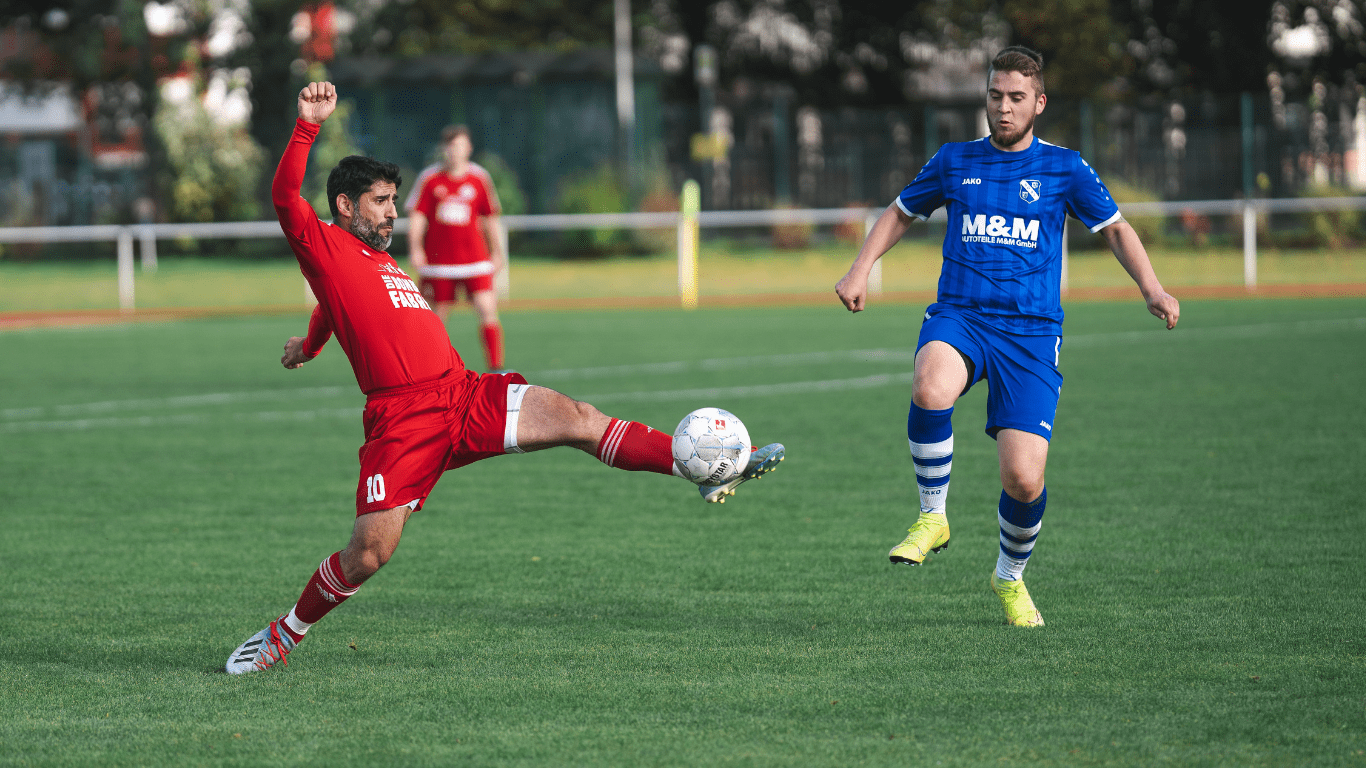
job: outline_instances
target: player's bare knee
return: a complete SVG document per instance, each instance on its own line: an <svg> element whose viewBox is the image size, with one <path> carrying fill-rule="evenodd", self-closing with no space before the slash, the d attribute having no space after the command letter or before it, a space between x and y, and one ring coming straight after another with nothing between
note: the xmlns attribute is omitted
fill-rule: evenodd
<svg viewBox="0 0 1366 768"><path fill-rule="evenodd" d="M1015 500L1025 503L1032 502L1042 494L1045 485L1043 475L1035 472L1011 469L1003 469L1001 478L1004 490Z"/></svg>
<svg viewBox="0 0 1366 768"><path fill-rule="evenodd" d="M959 394L958 388L948 385L942 381L935 380L929 377L916 377L913 383L913 401L919 408L933 410L943 410L953 406Z"/></svg>

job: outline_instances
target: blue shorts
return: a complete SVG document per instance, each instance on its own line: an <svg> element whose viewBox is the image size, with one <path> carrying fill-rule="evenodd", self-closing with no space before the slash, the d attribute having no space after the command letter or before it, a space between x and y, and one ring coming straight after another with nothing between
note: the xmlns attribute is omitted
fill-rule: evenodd
<svg viewBox="0 0 1366 768"><path fill-rule="evenodd" d="M942 304L934 304L927 309L917 344L917 352L929 341L942 341L951 345L972 362L973 371L964 393L978 381L985 379L989 386L986 431L993 439L1001 429L1018 429L1050 440L1063 378L1057 369L1062 337L1021 335L1003 332L972 318L970 314Z"/></svg>

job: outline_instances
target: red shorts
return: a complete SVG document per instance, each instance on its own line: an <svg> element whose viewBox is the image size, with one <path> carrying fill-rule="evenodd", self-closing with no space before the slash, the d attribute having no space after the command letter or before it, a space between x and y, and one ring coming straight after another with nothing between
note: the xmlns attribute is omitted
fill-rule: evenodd
<svg viewBox="0 0 1366 768"><path fill-rule="evenodd" d="M457 279L422 278L420 282L420 289L425 299L429 302L454 302L457 297L457 288L463 288L466 297L471 297L474 293L482 291L490 291L494 289L493 275L483 275L469 278Z"/></svg>
<svg viewBox="0 0 1366 768"><path fill-rule="evenodd" d="M494 455L521 452L516 443L516 431L522 398L528 385L520 373L481 374L464 369L434 381L370 393L364 412L365 444L359 449L360 475L356 498L357 515L408 505L419 510L442 473Z"/></svg>

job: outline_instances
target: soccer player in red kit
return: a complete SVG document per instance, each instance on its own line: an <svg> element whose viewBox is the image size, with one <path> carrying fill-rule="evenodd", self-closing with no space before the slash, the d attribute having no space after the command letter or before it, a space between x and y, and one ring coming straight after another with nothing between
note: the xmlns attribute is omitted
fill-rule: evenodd
<svg viewBox="0 0 1366 768"><path fill-rule="evenodd" d="M406 207L410 213L409 250L411 264L421 277L421 289L444 324L448 318L459 288L463 288L478 316L482 341L489 371L502 371L504 364L502 329L498 319L493 277L504 264L498 220L501 209L491 177L483 168L471 162L472 144L468 128L462 125L446 127L441 136L443 163L432 172L423 172Z"/></svg>
<svg viewBox="0 0 1366 768"><path fill-rule="evenodd" d="M319 303L311 316L307 336L287 340L281 364L294 370L317 355L330 337L335 334L367 399L364 415L365 443L359 450L360 474L355 500L357 516L349 545L323 560L308 582L295 606L238 647L227 660L226 671L235 674L266 669L285 659L318 620L350 597L392 557L410 514L419 509L443 472L492 456L563 446L578 448L619 469L676 475L669 436L641 424L610 418L589 405L546 388L529 385L519 373L480 374L467 370L435 313L389 254L400 179L397 165L357 156L345 157L331 172L326 186L333 222L321 222L300 193L310 146L337 103L333 85L315 81L300 91L296 126L273 181L272 197L282 228ZM739 484L773 469L783 457L783 445L775 443L753 452L742 475L724 485L700 487L706 501L720 501Z"/></svg>

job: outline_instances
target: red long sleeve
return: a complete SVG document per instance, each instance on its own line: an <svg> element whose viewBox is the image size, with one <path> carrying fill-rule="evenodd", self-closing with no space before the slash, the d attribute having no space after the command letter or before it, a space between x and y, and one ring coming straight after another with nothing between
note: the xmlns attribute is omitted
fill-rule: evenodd
<svg viewBox="0 0 1366 768"><path fill-rule="evenodd" d="M312 206L299 195L307 168L308 154L321 126L296 118L295 129L282 156L272 183L272 200L282 227L286 234L303 239L308 224L317 219Z"/></svg>
<svg viewBox="0 0 1366 768"><path fill-rule="evenodd" d="M322 308L321 304L315 306L311 315L307 335L302 345L304 354L311 358L316 357L332 335L332 329Z"/></svg>

